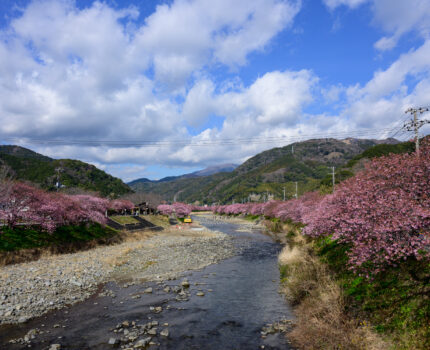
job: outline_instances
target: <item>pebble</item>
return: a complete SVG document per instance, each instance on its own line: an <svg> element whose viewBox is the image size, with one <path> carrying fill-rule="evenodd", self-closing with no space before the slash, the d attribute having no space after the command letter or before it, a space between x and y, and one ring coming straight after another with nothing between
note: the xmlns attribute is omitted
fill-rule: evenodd
<svg viewBox="0 0 430 350"><path fill-rule="evenodd" d="M160 335L164 337L168 337L169 335L169 330L167 329L163 329L160 333Z"/></svg>
<svg viewBox="0 0 430 350"><path fill-rule="evenodd" d="M148 330L147 333L150 335L157 335L157 328L152 328Z"/></svg>
<svg viewBox="0 0 430 350"><path fill-rule="evenodd" d="M141 349L146 347L150 343L151 339L152 338L149 337L142 339L137 342L134 346L135 349Z"/></svg>
<svg viewBox="0 0 430 350"><path fill-rule="evenodd" d="M25 316L21 316L18 320L18 323L24 323L28 321L29 317Z"/></svg>
<svg viewBox="0 0 430 350"><path fill-rule="evenodd" d="M181 282L181 286L185 288L189 288L190 286L190 284L188 280L185 280Z"/></svg>
<svg viewBox="0 0 430 350"><path fill-rule="evenodd" d="M119 344L119 340L115 338L110 338L108 342L109 345L115 345Z"/></svg>

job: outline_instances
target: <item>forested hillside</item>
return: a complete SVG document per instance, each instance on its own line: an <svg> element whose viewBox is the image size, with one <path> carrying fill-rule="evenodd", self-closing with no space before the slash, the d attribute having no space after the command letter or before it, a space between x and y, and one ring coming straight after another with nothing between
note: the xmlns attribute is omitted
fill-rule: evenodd
<svg viewBox="0 0 430 350"><path fill-rule="evenodd" d="M0 164L8 166L11 170L11 175L18 180L25 180L40 185L43 189L54 190L58 175L60 183L69 189L74 188L98 192L103 196L117 197L124 194L132 192L130 188L119 179L112 176L99 169L93 165L77 160L67 159L53 159L19 146L6 146L0 146Z"/></svg>
<svg viewBox="0 0 430 350"><path fill-rule="evenodd" d="M296 181L299 194L314 190L320 187L321 182L331 171L332 166L339 168L367 149L380 143L395 144L399 142L393 139L382 140L354 139L350 138L345 140L329 139L317 139L300 142L280 148L276 148L260 153L246 161L232 172L228 173L220 173L205 177L181 179L159 182L143 182L131 185L135 191L152 192L162 195L166 200L176 200L186 202L193 202L197 201L201 203L210 204L217 202L226 203L234 201L241 202L252 198L256 200L261 199L268 195L276 199L282 199L284 186L286 191L286 198L292 198L295 194Z"/></svg>

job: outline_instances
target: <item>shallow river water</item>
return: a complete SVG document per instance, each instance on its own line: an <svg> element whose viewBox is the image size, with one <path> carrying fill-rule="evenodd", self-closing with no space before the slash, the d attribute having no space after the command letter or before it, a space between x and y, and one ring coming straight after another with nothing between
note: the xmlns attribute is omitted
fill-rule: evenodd
<svg viewBox="0 0 430 350"><path fill-rule="evenodd" d="M0 349L28 349L28 345L12 344L8 343L8 339L22 337L28 330L36 328L44 331L31 342L31 349L49 349L51 343L61 344L61 349L109 349L113 348L108 342L110 338L118 336L110 330L123 321L143 323L153 320L159 321L158 331L168 327L169 333L168 338L158 335L152 339L158 345L149 346L150 349L292 349L284 335L278 333L262 338L261 329L267 324L293 317L290 310L282 295L278 294L279 284L279 274L276 257L282 247L257 230L251 229L246 230L240 229L240 225L226 221L216 221L209 217L199 216L198 221L207 228L231 235L238 252L236 256L198 271L192 271L184 274L190 283L190 298L185 301L176 301L176 293L167 293L163 291L164 285L177 286L183 279L171 280L161 284L151 282L133 285L123 288L112 282L104 286L116 294L116 298L96 295L85 301L67 308L50 313L22 325L6 326L1 328L0 341ZM163 311L156 314L149 308L161 306ZM142 294L147 287L153 287L153 294ZM143 295L137 299L130 298L138 294ZM205 296L196 296L199 291L203 292ZM168 326L162 327L165 322Z"/></svg>

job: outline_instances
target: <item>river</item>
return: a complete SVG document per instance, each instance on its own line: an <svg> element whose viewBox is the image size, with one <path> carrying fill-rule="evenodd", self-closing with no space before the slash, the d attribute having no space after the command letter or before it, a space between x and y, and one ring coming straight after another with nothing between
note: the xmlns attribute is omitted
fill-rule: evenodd
<svg viewBox="0 0 430 350"><path fill-rule="evenodd" d="M213 220L212 216L198 216L197 220L205 227L231 235L239 253L233 257L197 271L193 271L183 274L190 283L189 297L182 301L178 301L176 293L166 293L163 289L180 285L183 278L159 283L151 282L132 285L124 288L111 281L104 288L113 291L116 297L96 295L85 301L31 320L26 324L1 327L0 347L6 349L28 349L27 345L6 343L9 339L21 337L31 329L43 330L31 342L31 349L49 349L50 344L61 344L61 349L112 349L113 345L108 345L109 339L119 337L112 330L119 324L125 321L141 324L153 321L158 321L158 335L151 340L156 344L146 348L151 349L292 349L284 335L280 333L269 334L263 338L261 332L264 326L280 320L293 318L291 310L279 292L279 275L277 259L281 246L258 230L250 228L244 230L239 223ZM159 332L163 329L169 329L169 337L160 336ZM141 294L148 286L154 290L151 294ZM161 307L163 311L159 313L154 313L154 308ZM129 296L142 295L142 297L134 299ZM198 292L204 293L204 296L196 296Z"/></svg>

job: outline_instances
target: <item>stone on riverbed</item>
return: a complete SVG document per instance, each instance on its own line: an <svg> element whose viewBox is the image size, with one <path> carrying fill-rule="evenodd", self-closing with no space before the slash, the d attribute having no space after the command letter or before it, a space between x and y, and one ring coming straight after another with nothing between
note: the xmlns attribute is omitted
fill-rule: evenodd
<svg viewBox="0 0 430 350"><path fill-rule="evenodd" d="M136 281L121 284L124 288L134 285L140 281L163 281L176 279L182 274L187 271L199 269L229 257L235 254L236 249L231 243L231 238L221 233L208 231L202 236L198 233L194 233L190 236L164 235L157 235L139 243L138 248L135 242L127 242L111 246L102 246L86 251L69 254L57 255L21 264L15 264L1 267L0 280L0 324L24 322L26 318L31 318L40 316L51 310L60 309L84 300L88 298L96 292L100 283L117 280L122 281L127 280L132 276ZM175 286L161 285L165 293L187 291L187 294L181 293L180 300L188 300L190 284L185 278ZM106 289L98 295L103 296L116 297L113 291ZM153 253L157 255L158 263L148 265L148 261L154 261ZM124 259L128 259L126 264L116 265L112 263ZM132 300L139 299L137 294L128 298ZM126 304L129 300L117 302ZM129 251L125 257L123 251ZM143 290L138 293L143 296Z"/></svg>
<svg viewBox="0 0 430 350"><path fill-rule="evenodd" d="M30 318L26 316L22 316L18 319L18 323L26 323L29 319Z"/></svg>
<svg viewBox="0 0 430 350"><path fill-rule="evenodd" d="M190 284L188 280L184 280L181 282L181 286L185 288L189 288L190 286Z"/></svg>
<svg viewBox="0 0 430 350"><path fill-rule="evenodd" d="M137 342L134 346L135 349L140 349L144 348L150 343L151 339L152 338L149 337L142 339Z"/></svg>
<svg viewBox="0 0 430 350"><path fill-rule="evenodd" d="M119 345L119 339L114 338L110 338L108 342L108 344L114 346Z"/></svg>
<svg viewBox="0 0 430 350"><path fill-rule="evenodd" d="M157 335L157 328L152 328L148 330L147 333L147 334L151 335L155 335L153 336Z"/></svg>

